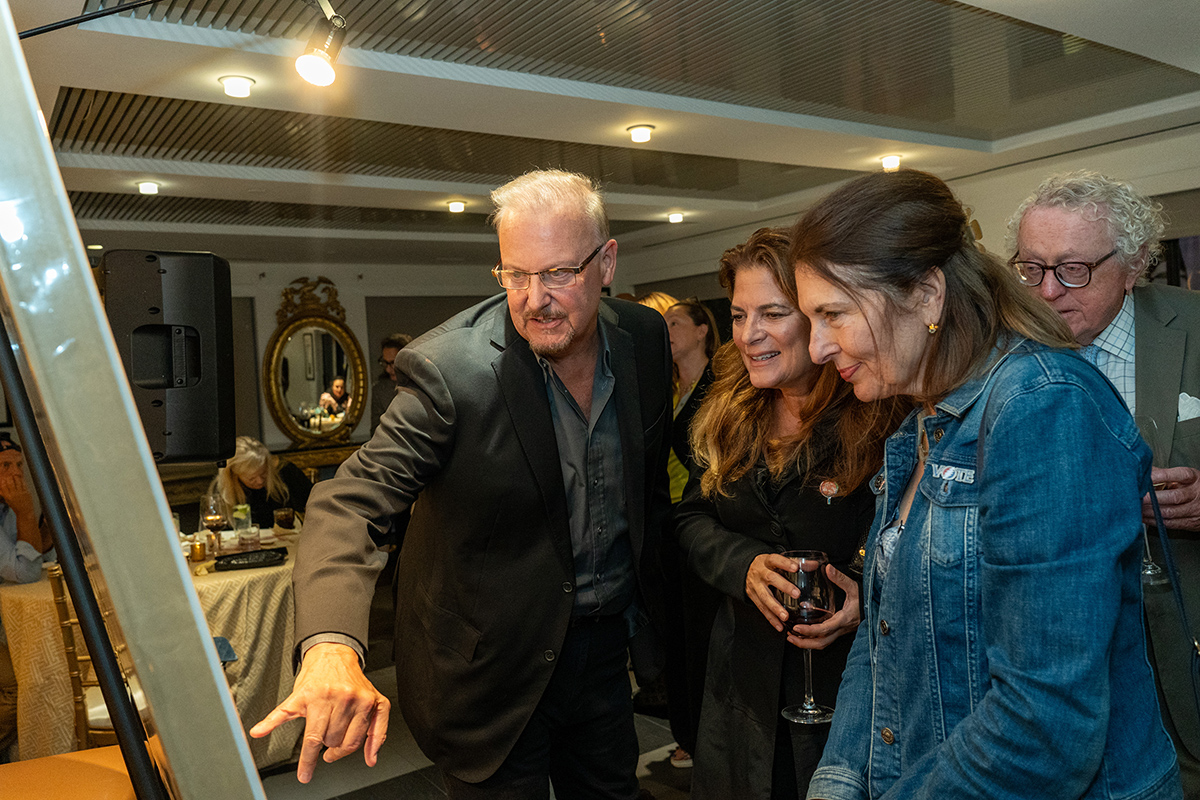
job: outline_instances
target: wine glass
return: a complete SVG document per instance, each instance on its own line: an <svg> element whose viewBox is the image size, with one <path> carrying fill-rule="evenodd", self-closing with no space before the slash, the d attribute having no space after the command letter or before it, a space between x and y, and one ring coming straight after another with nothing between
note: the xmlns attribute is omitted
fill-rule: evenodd
<svg viewBox="0 0 1200 800"><path fill-rule="evenodd" d="M202 525L211 533L209 539L212 544L211 548L215 556L220 546L220 531L227 527L224 511L224 503L219 493L210 493L202 496L199 503L199 514Z"/></svg>
<svg viewBox="0 0 1200 800"><path fill-rule="evenodd" d="M818 624L832 616L834 609L832 586L825 571L830 561L824 552L809 550L785 551L782 556L793 561L799 569L793 573L781 573L801 591L798 598L773 589L779 602L787 609L789 615L784 634L792 633L792 627L797 624ZM804 648L804 698L801 704L784 708L781 713L784 718L792 722L803 724L819 724L828 722L832 719L833 709L816 703L813 697L812 682L812 651Z"/></svg>
<svg viewBox="0 0 1200 800"><path fill-rule="evenodd" d="M1143 584L1150 586L1161 585L1169 582L1169 578L1164 569L1154 561L1150 549L1147 525L1143 524L1143 562L1141 572ZM1152 463L1156 465L1160 464L1160 455L1158 447L1158 426L1153 416L1142 414L1135 414L1134 418L1143 438L1152 451ZM1156 487L1152 487L1150 491L1155 491Z"/></svg>

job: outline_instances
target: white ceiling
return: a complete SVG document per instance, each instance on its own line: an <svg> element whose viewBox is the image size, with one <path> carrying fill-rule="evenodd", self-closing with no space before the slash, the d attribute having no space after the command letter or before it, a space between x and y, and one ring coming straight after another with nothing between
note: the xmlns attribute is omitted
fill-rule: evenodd
<svg viewBox="0 0 1200 800"><path fill-rule="evenodd" d="M754 87L724 102L673 90L566 77L358 48L342 51L336 84L323 90L303 83L292 66L304 39L121 15L28 39L22 44L43 110L49 119L63 87L386 123L584 145L612 154L636 147L667 153L775 165L861 171L875 169L882 154L901 154L905 164L954 179L1200 124L1200 51L1193 40L1200 27L1200 3L1195 0L979 0L975 17L1007 16L1022 22L1000 21L1015 32L1041 26L1161 63L1145 65L1192 89L1151 100L1104 105L1105 97L1140 97L1135 77L1124 74L1007 107L1023 121L1053 117L1053 123L993 138L948 133L946 125L905 120L903 108L885 115L797 112L750 100ZM444 212L447 199L464 199L470 211L487 213L487 192L501 180L472 173L435 179L221 163L206 152L124 155L80 145L57 147L65 185L72 193L132 194L136 179L160 180L164 197ZM329 223L298 231L274 225L238 225L229 221L80 218L84 241L112 247L214 250L242 269L280 263L459 264L463 269L490 266L492 237L480 219L472 230L448 233L418 226L357 232ZM615 188L610 198L612 216L635 229L621 236L622 254L794 213L815 194L810 182L755 200L732 200L720 193L632 185ZM956 117L973 109L1011 123L991 110L995 82L1012 73L1013 51L974 35L948 31L954 42L936 66L953 88ZM705 31L704 49L715 61L713 82L733 81L755 43L735 42L733 26ZM79 14L84 0L10 0L17 28L23 30ZM230 100L221 93L218 76L246 74L258 81L249 101ZM832 78L849 81L864 59L844 56L855 43L833 41L830 58L843 51ZM395 13L433 14L461 4L435 0L394 2ZM902 63L888 76L886 52L872 52L870 60L883 72L866 90L901 79ZM647 121L657 127L649 145L630 145L624 128ZM888 0L888 6L938 7L972 11L962 4L929 0ZM357 19L343 8L365 9L371 0L333 0L353 31ZM681 13L688 3L641 1L643 8ZM894 42L897 59L914 58L921 42ZM316 12L296 0L293 25L316 19ZM1075 101L1107 110L1083 114L1060 113ZM966 90L974 72L989 80L986 90ZM646 277L653 277L652 259L633 260ZM684 225L666 224L670 211L685 212ZM885 3L857 0L866 14ZM796 0L795 9L833 3ZM583 8L617 3L576 3ZM745 0L747 10L764 4Z"/></svg>

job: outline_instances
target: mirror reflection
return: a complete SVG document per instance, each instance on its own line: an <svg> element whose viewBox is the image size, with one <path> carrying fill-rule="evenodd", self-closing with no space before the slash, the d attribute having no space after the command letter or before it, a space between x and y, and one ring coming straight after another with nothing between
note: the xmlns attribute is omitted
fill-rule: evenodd
<svg viewBox="0 0 1200 800"><path fill-rule="evenodd" d="M299 329L285 342L279 362L278 382L283 394L285 406L300 427L315 432L332 431L342 424L352 404L354 391L345 342L324 327L308 326Z"/></svg>

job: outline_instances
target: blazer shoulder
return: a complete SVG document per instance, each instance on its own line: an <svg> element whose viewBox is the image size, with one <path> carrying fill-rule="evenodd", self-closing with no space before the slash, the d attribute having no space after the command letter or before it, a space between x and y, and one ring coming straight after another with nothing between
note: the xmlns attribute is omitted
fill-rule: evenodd
<svg viewBox="0 0 1200 800"><path fill-rule="evenodd" d="M1151 284L1134 288L1135 308L1135 316L1147 312L1162 323L1194 330L1200 335L1200 291L1159 284Z"/></svg>
<svg viewBox="0 0 1200 800"><path fill-rule="evenodd" d="M447 359L453 363L464 357L477 358L480 350L470 345L486 345L490 340L503 341L504 327L508 312L505 294L499 294L460 312L416 339L401 351L439 362Z"/></svg>
<svg viewBox="0 0 1200 800"><path fill-rule="evenodd" d="M661 330L665 333L665 322L661 314L653 309L631 301L607 297L602 299L602 306L614 315L617 326L632 333L648 333Z"/></svg>

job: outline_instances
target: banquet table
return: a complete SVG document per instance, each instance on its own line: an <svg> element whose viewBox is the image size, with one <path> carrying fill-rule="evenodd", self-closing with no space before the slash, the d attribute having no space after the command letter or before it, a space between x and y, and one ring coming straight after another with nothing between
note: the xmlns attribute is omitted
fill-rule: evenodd
<svg viewBox="0 0 1200 800"><path fill-rule="evenodd" d="M244 730L248 729L291 693L293 680L291 656L294 621L291 580L293 548L289 545L289 558L279 566L193 575L193 583L211 634L227 638L238 658L225 666L225 671ZM68 752L75 749L74 708L62 638L48 577L30 584L0 584L0 614L7 636L18 684L18 753L21 760ZM288 759L303 729L302 719L286 723L265 739L248 739L250 750L259 769Z"/></svg>

